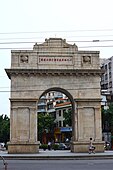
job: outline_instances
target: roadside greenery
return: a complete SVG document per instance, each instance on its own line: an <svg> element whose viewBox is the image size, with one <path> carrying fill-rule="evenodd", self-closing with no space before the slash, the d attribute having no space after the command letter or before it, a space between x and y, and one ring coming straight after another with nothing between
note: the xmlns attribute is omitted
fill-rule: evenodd
<svg viewBox="0 0 113 170"><path fill-rule="evenodd" d="M10 120L7 115L0 115L0 142L4 142L5 144L9 141L10 135Z"/></svg>
<svg viewBox="0 0 113 170"><path fill-rule="evenodd" d="M106 109L102 108L102 119L103 131L107 132L111 132L113 135L113 104L110 104L108 108L109 109Z"/></svg>

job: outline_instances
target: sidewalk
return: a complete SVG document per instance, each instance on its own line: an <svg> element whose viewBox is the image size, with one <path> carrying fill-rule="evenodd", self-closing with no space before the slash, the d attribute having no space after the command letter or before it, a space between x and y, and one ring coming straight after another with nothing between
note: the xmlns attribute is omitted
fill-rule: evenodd
<svg viewBox="0 0 113 170"><path fill-rule="evenodd" d="M71 150L56 150L58 151L50 150L52 151L46 150L47 151L40 150L39 153L35 154L8 154L7 151L0 151L0 158L1 156L5 159L26 159L43 160L51 159L52 160L65 159L69 159L67 160L72 159L113 159L113 151L106 151L103 153L97 153L93 154L92 152L92 154L86 153L73 153L69 151Z"/></svg>

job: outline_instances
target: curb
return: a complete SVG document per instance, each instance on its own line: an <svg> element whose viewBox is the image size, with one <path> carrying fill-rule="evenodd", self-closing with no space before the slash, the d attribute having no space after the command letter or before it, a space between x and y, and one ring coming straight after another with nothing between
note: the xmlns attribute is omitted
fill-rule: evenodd
<svg viewBox="0 0 113 170"><path fill-rule="evenodd" d="M7 160L89 160L93 159L91 160L100 159L113 159L113 151L109 151L102 153L94 153L96 154L90 153L92 154L86 153L72 153L65 151L58 152L54 151L55 152L51 151L41 151L37 154L9 154L6 152L0 152L0 159L1 161L1 157L2 157Z"/></svg>
<svg viewBox="0 0 113 170"><path fill-rule="evenodd" d="M82 155L84 156L4 156L2 157L6 160L89 160L104 159L113 159L113 155L92 155L86 156Z"/></svg>

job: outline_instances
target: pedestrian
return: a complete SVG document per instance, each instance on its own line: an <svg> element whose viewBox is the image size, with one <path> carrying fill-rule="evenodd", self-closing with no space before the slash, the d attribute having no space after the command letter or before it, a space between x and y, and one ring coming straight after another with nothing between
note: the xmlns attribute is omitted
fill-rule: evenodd
<svg viewBox="0 0 113 170"><path fill-rule="evenodd" d="M95 153L95 147L92 142L92 138L90 138L90 143L88 148L89 154L94 153Z"/></svg>
<svg viewBox="0 0 113 170"><path fill-rule="evenodd" d="M48 145L48 150L51 150L51 142L49 140Z"/></svg>

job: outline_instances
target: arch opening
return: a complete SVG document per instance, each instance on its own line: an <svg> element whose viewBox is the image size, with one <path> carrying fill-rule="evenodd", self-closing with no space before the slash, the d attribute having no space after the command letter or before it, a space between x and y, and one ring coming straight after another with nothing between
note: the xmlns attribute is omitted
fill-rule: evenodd
<svg viewBox="0 0 113 170"><path fill-rule="evenodd" d="M71 94L66 90L58 87L53 87L55 88L50 88L44 91L41 95L38 102L38 112L37 110L38 116L38 139L41 143L41 149L46 143L46 145L51 142L51 148L54 149L54 144L57 144L58 146L57 150L58 149L70 149L70 144L72 136L73 131L73 127L72 123L73 123L72 118L75 111L75 107L74 100Z"/></svg>

